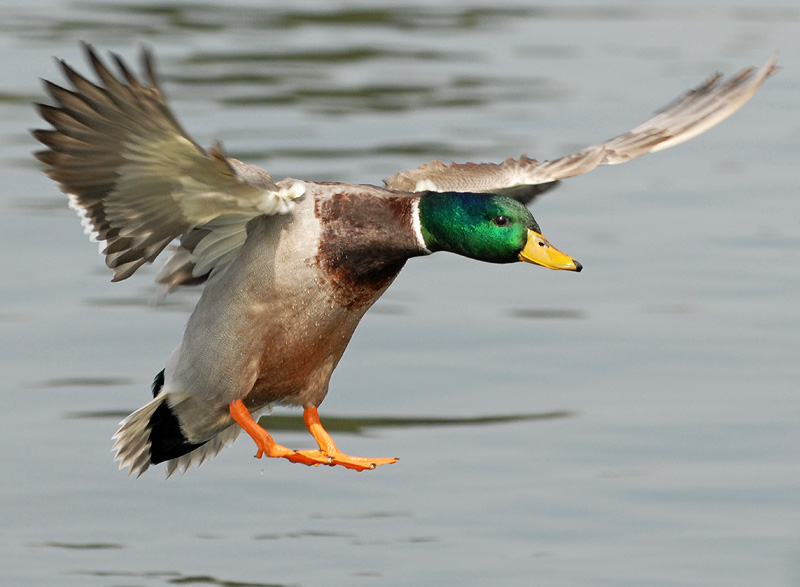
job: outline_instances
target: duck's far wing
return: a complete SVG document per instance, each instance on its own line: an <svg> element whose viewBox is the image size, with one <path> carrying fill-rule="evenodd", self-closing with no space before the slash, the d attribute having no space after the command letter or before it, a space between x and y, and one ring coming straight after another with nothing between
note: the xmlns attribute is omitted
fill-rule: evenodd
<svg viewBox="0 0 800 587"><path fill-rule="evenodd" d="M34 155L49 168L46 172L70 198L70 204L80 215L87 233L99 242L107 264L114 272L114 282L127 278L146 262L153 261L172 240L179 237L187 238L196 229L206 239L210 237L218 245L204 247L208 256L192 261L208 271L231 256L231 240L224 247L218 244L235 231L239 233L240 248L247 222L255 216L289 212L293 200L303 192L295 187L278 187L264 171L227 157L219 144L207 151L195 143L181 127L166 103L157 80L151 53L144 48L142 56L146 82L142 84L119 57L113 56L119 71L119 77L110 71L90 46L84 45L89 60L99 79L99 85L88 80L62 61L60 66L74 89L68 89L45 80L45 87L57 105L37 104L41 116L54 128L33 131L34 136L48 148Z"/></svg>
<svg viewBox="0 0 800 587"><path fill-rule="evenodd" d="M648 153L672 147L699 135L731 115L750 99L766 79L777 70L775 53L760 69L749 68L726 80L719 73L698 87L689 91L642 124L619 136L552 161L539 162L523 156L519 159L510 158L501 164L485 163L445 164L440 161L431 162L416 169L399 173L383 181L388 189L408 191L460 191L510 193L525 193L524 186L535 186L586 173L599 165L611 165L621 163Z"/></svg>

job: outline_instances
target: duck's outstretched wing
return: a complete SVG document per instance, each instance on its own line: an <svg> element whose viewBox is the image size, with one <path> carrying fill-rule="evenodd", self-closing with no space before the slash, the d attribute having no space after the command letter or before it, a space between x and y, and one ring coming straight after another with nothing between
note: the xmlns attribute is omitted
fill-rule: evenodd
<svg viewBox="0 0 800 587"><path fill-rule="evenodd" d="M85 45L86 54L101 83L94 84L60 60L61 67L74 89L67 89L48 81L43 83L57 105L37 104L40 115L55 128L33 131L34 136L48 148L35 154L48 168L47 173L70 198L70 205L81 215L86 232L99 242L108 266L114 270L114 282L129 277L144 263L152 261L174 239L180 237L192 242L183 252L185 264L197 279L234 257L245 240L247 222L256 216L290 212L293 199L302 194L302 188L279 188L266 172L225 156L220 145L205 151L188 136L167 106L156 77L151 53L146 48L142 54L146 83L139 81L119 57L114 56L121 78L112 73L90 46ZM181 276L184 283L193 276Z"/></svg>
<svg viewBox="0 0 800 587"><path fill-rule="evenodd" d="M586 173L600 165L612 165L624 162L642 155L671 147L693 138L724 120L748 101L767 78L776 71L777 53L760 69L749 68L726 80L719 74L679 98L644 123L625 133L600 144L590 146L577 152L555 160L539 162L524 156L519 159L510 158L500 164L485 163L479 164L471 163L446 165L440 161L434 161L415 169L399 173L383 181L388 189L407 191L446 191L506 193L524 199L542 191L542 185Z"/></svg>

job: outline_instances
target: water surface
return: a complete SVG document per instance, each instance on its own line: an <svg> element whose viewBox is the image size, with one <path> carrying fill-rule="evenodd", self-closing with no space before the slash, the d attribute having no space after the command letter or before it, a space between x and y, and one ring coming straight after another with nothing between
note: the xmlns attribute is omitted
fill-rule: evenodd
<svg viewBox="0 0 800 587"><path fill-rule="evenodd" d="M165 3L36 1L7 4L0 28L0 164L1 172L0 384L2 436L0 576L7 585L612 585L791 585L800 581L800 404L798 397L800 206L797 191L800 9L792 2L756 3L568 2L532 7L529 2L421 2ZM232 155L266 167L274 176L370 183L432 159L498 161L510 155L552 158L624 131L711 73L761 64L778 48L784 68L742 111L719 128L679 148L569 181L537 202L532 211L552 242L585 263L581 275L485 265L443 254L412 261L359 327L321 411L343 451L401 458L398 464L367 473L258 461L247 437L198 470L165 481L158 467L137 480L117 471L109 451L118 419L147 401L149 384L180 337L198 292L181 291L158 304L152 269L116 285L62 197L29 155L36 147L27 130L40 125L29 102L43 99L37 77L58 78L53 54L84 68L79 39L135 60L141 43L156 50L167 94L185 128L204 146L220 138ZM297 411L279 410L265 424L289 446L311 446Z"/></svg>

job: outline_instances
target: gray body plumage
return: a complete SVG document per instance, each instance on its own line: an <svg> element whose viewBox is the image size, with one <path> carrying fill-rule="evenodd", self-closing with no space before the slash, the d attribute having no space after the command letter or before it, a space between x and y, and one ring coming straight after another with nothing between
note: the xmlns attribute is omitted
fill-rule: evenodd
<svg viewBox="0 0 800 587"><path fill-rule="evenodd" d="M412 234L409 216L384 213L387 206L410 209L418 194L400 194L371 186L303 183L306 191L291 215L263 216L252 221L246 241L235 259L210 277L185 330L183 339L166 364L163 386L152 402L125 420L116 436L119 460L142 473L149 464L149 420L160 403L166 403L187 442L203 446L168 463L168 470L183 469L213 455L239 432L227 408L231 402L241 399L256 418L265 406L275 403L317 407L327 394L330 378L365 311L382 295L409 256L424 254L423 246ZM355 282L336 280L336 271L356 271L344 250L341 258L321 244L326 234L341 229L341 223L355 212L367 227L381 221L381 231L351 232L347 247L373 250L384 249L376 266L362 268ZM386 251L386 242L397 243ZM223 441L208 443L219 436Z"/></svg>

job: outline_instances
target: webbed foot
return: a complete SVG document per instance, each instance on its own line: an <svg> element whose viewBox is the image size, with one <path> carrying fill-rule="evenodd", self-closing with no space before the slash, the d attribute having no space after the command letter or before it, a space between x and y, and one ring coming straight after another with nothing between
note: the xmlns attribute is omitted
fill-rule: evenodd
<svg viewBox="0 0 800 587"><path fill-rule="evenodd" d="M323 465L332 466L340 466L359 471L373 469L378 466L397 462L398 458L370 458L347 455L339 451L330 436L321 425L316 407L305 407L304 412L304 420L308 429L319 445L319 449L305 450L293 450L276 443L271 436L252 417L249 411L241 400L237 400L229 405L231 416L253 439L258 447L256 457L284 458L292 462L313 466Z"/></svg>

